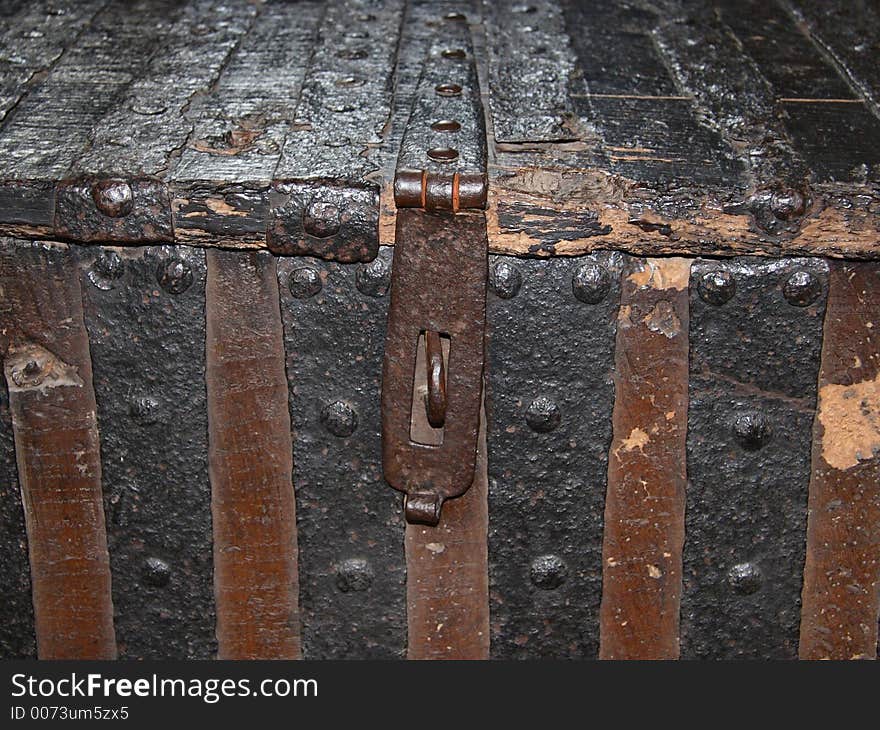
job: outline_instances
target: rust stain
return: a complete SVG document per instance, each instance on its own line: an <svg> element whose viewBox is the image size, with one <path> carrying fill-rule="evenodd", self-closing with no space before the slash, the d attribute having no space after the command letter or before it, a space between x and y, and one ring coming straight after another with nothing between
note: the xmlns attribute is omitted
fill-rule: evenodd
<svg viewBox="0 0 880 730"><path fill-rule="evenodd" d="M818 418L824 429L822 444L822 457L829 466L839 470L845 470L856 466L861 461L869 460L880 453L880 373L875 379L851 385L828 384L820 388L819 395Z"/></svg>

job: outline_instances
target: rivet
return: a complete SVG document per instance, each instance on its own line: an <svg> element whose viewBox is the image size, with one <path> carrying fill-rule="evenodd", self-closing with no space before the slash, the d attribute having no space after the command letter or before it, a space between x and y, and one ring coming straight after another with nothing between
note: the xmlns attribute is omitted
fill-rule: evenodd
<svg viewBox="0 0 880 730"><path fill-rule="evenodd" d="M538 396L530 405L527 409L525 416L527 424L533 431L540 433L546 433L551 431L558 427L561 421L561 414L558 407L554 401L545 396Z"/></svg>
<svg viewBox="0 0 880 730"><path fill-rule="evenodd" d="M507 261L498 261L492 268L490 272L490 285L496 296L502 299L510 299L517 295L522 285L522 275L519 269L514 265Z"/></svg>
<svg viewBox="0 0 880 730"><path fill-rule="evenodd" d="M362 78L354 76L347 76L338 79L334 82L336 86L343 87L350 87L361 86L365 84L366 80Z"/></svg>
<svg viewBox="0 0 880 730"><path fill-rule="evenodd" d="M447 148L435 148L429 149L427 153L428 157L435 161L442 162L450 162L456 160L459 155L458 151L456 149L445 147Z"/></svg>
<svg viewBox="0 0 880 730"><path fill-rule="evenodd" d="M346 113L350 113L355 111L355 106L345 103L331 103L326 106L326 109L330 112L339 114Z"/></svg>
<svg viewBox="0 0 880 730"><path fill-rule="evenodd" d="M144 396L132 400L129 405L129 414L135 421L141 425L152 425L156 423L160 420L159 416L161 411L160 402L155 398L151 396Z"/></svg>
<svg viewBox="0 0 880 730"><path fill-rule="evenodd" d="M444 132L451 133L460 131L461 125L458 121L452 120L438 120L431 125L431 129L436 132Z"/></svg>
<svg viewBox="0 0 880 730"><path fill-rule="evenodd" d="M449 21L464 21L467 19L465 15L459 12L449 12L443 17Z"/></svg>
<svg viewBox="0 0 880 730"><path fill-rule="evenodd" d="M355 275L356 287L362 294L373 297L381 297L385 295L390 285L391 273L390 268L385 260L380 258L377 258L368 264L361 265L357 270Z"/></svg>
<svg viewBox="0 0 880 730"><path fill-rule="evenodd" d="M170 582L172 570L170 565L165 561L156 557L148 557L145 561L143 575L144 582L151 586L160 588L165 586Z"/></svg>
<svg viewBox="0 0 880 730"><path fill-rule="evenodd" d="M796 190L789 189L775 192L771 195L770 207L774 215L781 220L789 220L803 215L806 211L806 201L802 193Z"/></svg>
<svg viewBox="0 0 880 730"><path fill-rule="evenodd" d="M358 22L371 22L376 20L376 15L369 13L363 13L355 17Z"/></svg>
<svg viewBox="0 0 880 730"><path fill-rule="evenodd" d="M336 581L338 589L345 593L366 591L371 587L374 577L374 572L369 562L363 558L350 558L343 561L337 566Z"/></svg>
<svg viewBox="0 0 880 730"><path fill-rule="evenodd" d="M530 569L530 577L532 582L537 588L548 591L553 590L559 587L566 581L568 574L567 566L561 558L552 554L547 554L535 558L531 564Z"/></svg>
<svg viewBox="0 0 880 730"><path fill-rule="evenodd" d="M133 193L129 184L123 180L115 179L107 179L96 182L92 187L91 192L92 198L97 208L105 215L116 218L126 216L131 212L133 205Z"/></svg>
<svg viewBox="0 0 880 730"><path fill-rule="evenodd" d="M441 54L443 58L458 60L465 59L467 54L463 49L457 48L455 49L447 49L443 50Z"/></svg>
<svg viewBox="0 0 880 730"><path fill-rule="evenodd" d="M44 380L46 373L44 373L44 366L36 360L30 360L22 366L18 367L13 366L11 374L13 382L20 387L26 387L37 386Z"/></svg>
<svg viewBox="0 0 880 730"><path fill-rule="evenodd" d="M192 284L194 280L193 272L189 264L180 258L168 258L161 262L157 269L157 280L164 290L172 294L180 294L187 290Z"/></svg>
<svg viewBox="0 0 880 730"><path fill-rule="evenodd" d="M288 284L291 295L298 299L306 299L316 294L321 291L323 282L319 273L315 268L305 266L293 270L290 275Z"/></svg>
<svg viewBox="0 0 880 730"><path fill-rule="evenodd" d="M810 272L803 270L797 270L790 274L784 284L782 289L784 297L792 306L805 307L815 302L821 293L822 288L820 280Z"/></svg>
<svg viewBox="0 0 880 730"><path fill-rule="evenodd" d="M342 49L336 53L338 58L349 60L361 60L367 58L368 54L364 49Z"/></svg>
<svg viewBox="0 0 880 730"><path fill-rule="evenodd" d="M576 299L586 304L597 304L603 300L611 288L611 278L607 268L594 261L588 261L581 264L574 269L571 282L572 292Z"/></svg>
<svg viewBox="0 0 880 730"><path fill-rule="evenodd" d="M313 201L306 209L303 214L303 226L306 233L317 238L326 238L338 233L340 226L340 212L337 206L331 203L319 201Z"/></svg>
<svg viewBox="0 0 880 730"><path fill-rule="evenodd" d="M320 421L329 432L337 437L344 438L349 436L356 430L358 423L358 418L356 413L351 406L340 400L327 403L320 412Z"/></svg>
<svg viewBox="0 0 880 730"><path fill-rule="evenodd" d="M155 116L165 113L168 109L167 105L155 99L140 99L131 104L130 109L136 114L143 116Z"/></svg>
<svg viewBox="0 0 880 730"><path fill-rule="evenodd" d="M538 11L536 6L530 5L519 5L511 8L511 12L515 13L524 14L532 14Z"/></svg>
<svg viewBox="0 0 880 730"><path fill-rule="evenodd" d="M752 411L738 415L735 420L733 429L735 437L742 447L749 451L754 451L759 449L768 442L772 434L769 421L761 411Z"/></svg>
<svg viewBox="0 0 880 730"><path fill-rule="evenodd" d="M763 576L758 566L750 562L744 562L733 566L728 572L727 576L729 584L734 591L743 595L747 595L752 594L759 590L762 584Z"/></svg>
<svg viewBox="0 0 880 730"><path fill-rule="evenodd" d="M112 251L105 251L95 259L87 274L88 279L96 288L106 291L112 289L116 281L123 276L125 267L123 261L119 255Z"/></svg>
<svg viewBox="0 0 880 730"><path fill-rule="evenodd" d="M733 276L730 272L719 269L707 272L698 280L698 292L700 297L706 302L713 305L718 306L722 305L734 297L736 290L736 282Z"/></svg>
<svg viewBox="0 0 880 730"><path fill-rule="evenodd" d="M449 97L460 96L462 92L462 88L460 85L452 83L444 83L435 86L435 91L439 96Z"/></svg>

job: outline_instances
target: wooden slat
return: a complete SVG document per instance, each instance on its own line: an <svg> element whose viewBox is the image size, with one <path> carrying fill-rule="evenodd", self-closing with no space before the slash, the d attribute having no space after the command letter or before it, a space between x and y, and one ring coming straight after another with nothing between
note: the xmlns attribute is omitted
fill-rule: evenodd
<svg viewBox="0 0 880 730"><path fill-rule="evenodd" d="M799 656L803 659L876 659L880 610L880 333L880 270L873 264L832 263L819 380L818 407L814 430Z"/></svg>
<svg viewBox="0 0 880 730"><path fill-rule="evenodd" d="M31 565L38 654L45 659L111 659L116 655L110 583L110 572L102 499L99 442L88 340L83 321L81 293L77 271L66 248L48 248L5 239L0 250L0 290L12 309L3 308L0 330L5 374L9 389L19 476L23 496Z"/></svg>
<svg viewBox="0 0 880 730"><path fill-rule="evenodd" d="M108 0L41 0L37 2L24 2L0 22L0 48L4 49L0 62L0 123L30 89L41 81L42 77L62 55L65 49L75 42L79 32L105 4Z"/></svg>
<svg viewBox="0 0 880 730"><path fill-rule="evenodd" d="M280 156L284 139L294 119L302 82L323 10L317 2L301 2L296 4L276 3L258 7L258 15L230 58L202 98L187 108L186 115L192 134L169 176L174 181L194 180L267 183L271 180Z"/></svg>
<svg viewBox="0 0 880 730"><path fill-rule="evenodd" d="M199 139L193 118L204 105L203 99L216 85L253 21L258 8L241 0L189 0L170 12L161 13L163 31L148 59L140 68L130 63L133 79L89 132L89 143L74 162L70 175L111 174L130 176L141 174L163 176L188 145ZM113 45L114 35L109 35L108 45ZM269 86L266 78L260 78L265 85Z"/></svg>
<svg viewBox="0 0 880 730"><path fill-rule="evenodd" d="M408 643L408 659L424 659L475 660L489 658L488 556L487 551L488 507L487 502L488 488L485 413L482 413L475 478L469 490L462 497L445 502L440 524L436 527L407 524L406 532ZM415 437L428 435L414 430Z"/></svg>
<svg viewBox="0 0 880 730"><path fill-rule="evenodd" d="M218 654L221 659L300 658L300 641L295 503L292 479L292 444L278 287L275 259L261 252L239 253L211 250L208 255L206 298L207 381L209 426L209 468L212 490Z"/></svg>
<svg viewBox="0 0 880 730"><path fill-rule="evenodd" d="M684 534L688 376L689 259L663 259L631 259L623 277L615 356L615 401L613 415L613 441L610 449L603 550L603 595L600 613L600 659L677 659L679 654L679 612L682 582L682 550Z"/></svg>

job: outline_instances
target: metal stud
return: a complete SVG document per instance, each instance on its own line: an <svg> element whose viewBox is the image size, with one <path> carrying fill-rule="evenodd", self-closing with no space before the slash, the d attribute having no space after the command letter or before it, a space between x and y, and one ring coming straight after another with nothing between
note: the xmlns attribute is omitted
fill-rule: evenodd
<svg viewBox="0 0 880 730"><path fill-rule="evenodd" d="M733 276L730 272L721 269L707 272L698 281L698 292L700 297L706 302L715 306L720 306L732 299L736 292L736 282Z"/></svg>
<svg viewBox="0 0 880 730"><path fill-rule="evenodd" d="M564 561L558 556L551 554L546 554L538 557L534 559L530 567L530 577L533 584L539 589L548 591L553 590L559 587L566 581L568 574L568 569Z"/></svg>
<svg viewBox="0 0 880 730"><path fill-rule="evenodd" d="M188 289L192 284L194 280L192 269L188 263L180 258L173 257L163 260L158 266L156 275L158 282L163 289L169 293L177 295L182 293Z"/></svg>
<svg viewBox="0 0 880 730"><path fill-rule="evenodd" d="M816 301L820 295L822 290L822 285L818 278L808 271L802 270L792 272L784 283L782 291L785 298L792 306L805 307Z"/></svg>
<svg viewBox="0 0 880 730"><path fill-rule="evenodd" d="M561 421L561 414L558 407L554 401L545 396L540 396L531 403L526 412L526 421L528 426L534 431L540 433L547 433L557 428Z"/></svg>
<svg viewBox="0 0 880 730"><path fill-rule="evenodd" d="M123 180L117 179L107 179L95 183L92 187L91 194L96 207L104 214L114 218L125 217L131 212L133 205L133 193L129 184Z"/></svg>
<svg viewBox="0 0 880 730"><path fill-rule="evenodd" d="M498 261L492 268L490 272L490 285L494 293L501 299L511 299L517 295L522 285L522 274L516 266L507 261Z"/></svg>
<svg viewBox="0 0 880 730"><path fill-rule="evenodd" d="M350 405L340 399L326 404L322 409L320 415L320 419L327 431L336 436L341 438L345 438L349 436L356 430L358 423L358 418L356 413Z"/></svg>
<svg viewBox="0 0 880 730"><path fill-rule="evenodd" d="M305 266L293 270L289 277L288 284L291 295L298 299L306 299L320 292L322 288L322 280L320 274L315 268L309 266Z"/></svg>
<svg viewBox="0 0 880 730"><path fill-rule="evenodd" d="M351 558L343 561L337 566L336 581L338 589L345 593L366 591L371 587L374 577L374 572L369 562L363 558Z"/></svg>
<svg viewBox="0 0 880 730"><path fill-rule="evenodd" d="M611 287L611 278L607 268L594 261L588 261L576 267L573 273L571 283L573 296L580 301L589 304L597 304L604 299Z"/></svg>

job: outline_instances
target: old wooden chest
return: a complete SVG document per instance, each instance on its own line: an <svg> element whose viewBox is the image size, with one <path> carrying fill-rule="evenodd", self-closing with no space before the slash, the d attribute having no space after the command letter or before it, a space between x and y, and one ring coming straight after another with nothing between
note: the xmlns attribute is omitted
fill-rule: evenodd
<svg viewBox="0 0 880 730"><path fill-rule="evenodd" d="M880 7L874 0L534 0L514 3L423 0L248 1L1 0L0 17L0 344L5 385L0 403L0 655L47 658L876 658L880 596Z"/></svg>

